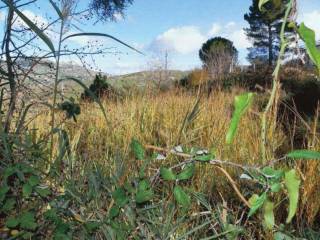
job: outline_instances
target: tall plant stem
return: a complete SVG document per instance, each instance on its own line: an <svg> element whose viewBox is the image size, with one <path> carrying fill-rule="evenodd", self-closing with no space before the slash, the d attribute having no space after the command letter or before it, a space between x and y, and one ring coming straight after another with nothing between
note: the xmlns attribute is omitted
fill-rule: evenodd
<svg viewBox="0 0 320 240"><path fill-rule="evenodd" d="M6 133L9 133L11 124L15 109L17 96L16 88L15 73L14 75L13 64L12 59L10 53L10 47L12 31L12 23L14 16L14 10L10 7L8 11L7 22L6 30L4 40L5 53L6 57L6 63L7 67L9 84L10 90L10 100L8 112L6 116L5 122L4 129ZM13 4L13 2L10 3Z"/></svg>
<svg viewBox="0 0 320 240"><path fill-rule="evenodd" d="M273 85L270 97L266 107L262 115L261 126L261 151L262 155L263 163L266 163L267 159L266 152L267 139L266 141L267 124L267 120L268 114L273 105L275 104L276 100L277 93L279 90L280 81L279 76L282 61L288 42L285 37L285 29L289 15L291 11L292 7L292 1L294 0L290 0L286 7L285 15L283 21L280 34L281 43L279 56L278 57L276 66L273 75ZM276 114L275 117L276 119Z"/></svg>
<svg viewBox="0 0 320 240"><path fill-rule="evenodd" d="M50 159L52 163L53 157L54 139L55 119L55 111L57 102L57 98L59 79L59 75L60 59L61 55L60 55L62 43L63 34L64 26L64 20L62 19L61 21L59 41L58 50L56 54L56 68L54 85L53 100L53 102L51 112L51 134L50 153Z"/></svg>

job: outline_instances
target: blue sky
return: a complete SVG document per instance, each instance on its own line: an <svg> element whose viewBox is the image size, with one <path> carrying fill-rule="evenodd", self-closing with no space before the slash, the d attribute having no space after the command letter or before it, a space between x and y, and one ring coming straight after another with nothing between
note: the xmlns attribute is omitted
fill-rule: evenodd
<svg viewBox="0 0 320 240"><path fill-rule="evenodd" d="M243 29L248 24L243 20L243 16L248 10L251 0L168 0L136 0L125 12L125 17L117 16L118 22L98 23L93 26L93 22L74 22L85 32L100 32L110 34L126 42L144 52L145 56L140 55L109 40L99 39L100 43L107 47L114 47L113 51L120 51L120 54L109 54L105 56L94 56L97 68L105 72L113 74L121 74L152 69L164 65L164 51L168 52L170 68L185 70L202 66L197 55L202 43L211 37L220 36L226 37L233 41L240 54L240 64L246 64L247 49L251 44L245 35ZM320 39L320 0L298 0L300 16L298 21L303 21L316 30L318 39ZM37 4L23 10L27 15L41 23L47 21L49 17L55 17L54 12L48 1L38 0ZM82 37L68 42L70 48L86 45L88 41L97 40L95 38ZM62 61L71 61L81 63L75 58L66 58ZM80 1L79 8L85 7L85 1ZM78 32L78 29L71 28L70 33ZM5 12L1 12L1 18L3 23Z"/></svg>

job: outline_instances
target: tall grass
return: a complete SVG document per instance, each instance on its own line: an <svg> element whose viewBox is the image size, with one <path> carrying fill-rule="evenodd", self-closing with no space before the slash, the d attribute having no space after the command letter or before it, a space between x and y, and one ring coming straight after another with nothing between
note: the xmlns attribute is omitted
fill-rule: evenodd
<svg viewBox="0 0 320 240"><path fill-rule="evenodd" d="M180 137L180 131L186 115L191 109L198 97L180 90L175 90L157 95L148 94L128 97L120 101L111 101L105 100L104 104L110 125L106 124L100 111L91 103L84 103L82 107L82 113L79 117L77 123L69 122L65 123L65 128L68 132L71 139L80 135L76 150L79 161L92 161L111 168L111 161L119 151L124 155L129 155L129 146L132 138L138 138L142 143L166 148L170 148L180 145L184 147L197 147L207 149L215 149L218 158L246 165L261 165L262 161L259 146L259 118L253 111L243 118L241 125L246 127L240 128L235 141L232 147L225 144L225 134L228 128L232 111L232 104L234 96L240 93L242 89L235 89L230 92L219 91L213 92L209 98L201 98L199 106L199 112L195 119L189 123ZM214 184L219 184L210 167L204 167L197 177L197 186L203 190L210 190ZM269 156L273 150L278 150L285 140L285 136L280 131L273 136L269 133L268 138L272 144L268 148ZM47 120L47 113L38 117L35 124L40 127L40 132L45 133L47 129L41 128ZM163 161L155 161L154 166L169 165L179 160L175 156ZM136 169L136 162L125 162L129 168Z"/></svg>

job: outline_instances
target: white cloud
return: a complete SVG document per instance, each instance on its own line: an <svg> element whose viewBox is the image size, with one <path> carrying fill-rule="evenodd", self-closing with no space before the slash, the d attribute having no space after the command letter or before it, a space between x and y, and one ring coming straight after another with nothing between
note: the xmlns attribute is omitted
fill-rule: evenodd
<svg viewBox="0 0 320 240"><path fill-rule="evenodd" d="M236 23L232 21L230 23L229 21L226 25L226 29L231 29L235 27L236 27Z"/></svg>
<svg viewBox="0 0 320 240"><path fill-rule="evenodd" d="M250 42L245 33L242 26L238 26L235 22L228 22L227 24L223 25L219 23L214 23L211 28L207 34L208 38L220 36L228 39L232 41L237 49L245 49L253 45Z"/></svg>
<svg viewBox="0 0 320 240"><path fill-rule="evenodd" d="M188 54L197 51L200 47L202 43L207 39L200 31L197 27L193 26L182 26L184 27L172 28L160 35L152 42L151 47L152 50L157 50L157 51L166 50L173 51L182 54Z"/></svg>
<svg viewBox="0 0 320 240"><path fill-rule="evenodd" d="M114 16L114 19L118 22L124 20L124 18L123 14L119 13L114 13L113 18Z"/></svg>
<svg viewBox="0 0 320 240"><path fill-rule="evenodd" d="M244 30L242 29L234 31L227 35L227 39L228 38L233 42L235 47L238 49L245 49L251 47L252 45L248 38L247 37Z"/></svg>
<svg viewBox="0 0 320 240"><path fill-rule="evenodd" d="M301 16L301 22L304 22L308 27L313 29L316 33L316 37L319 41L320 39L320 10L314 10L314 11L306 13L303 13Z"/></svg>
<svg viewBox="0 0 320 240"><path fill-rule="evenodd" d="M222 28L222 26L218 23L213 23L213 24L208 34L210 36L214 36L220 33Z"/></svg>

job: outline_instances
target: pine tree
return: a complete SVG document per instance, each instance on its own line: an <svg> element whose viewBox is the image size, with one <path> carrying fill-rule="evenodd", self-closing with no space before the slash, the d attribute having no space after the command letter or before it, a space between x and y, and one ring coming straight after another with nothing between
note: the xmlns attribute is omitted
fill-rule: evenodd
<svg viewBox="0 0 320 240"><path fill-rule="evenodd" d="M266 6L269 10L267 11L260 11L258 5L260 0L253 0L248 13L244 14L244 19L250 24L249 28L245 28L246 34L253 42L253 47L248 49L249 50L248 59L251 62L257 61L262 62L268 62L269 66L273 64L277 56L278 50L279 52L280 38L279 34L281 28L282 20L284 13L284 6L286 1L272 1ZM274 15L266 14L272 12ZM273 11L269 11L271 9Z"/></svg>

